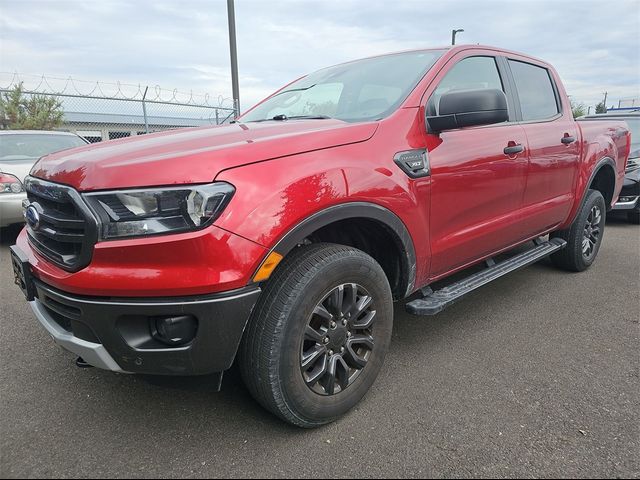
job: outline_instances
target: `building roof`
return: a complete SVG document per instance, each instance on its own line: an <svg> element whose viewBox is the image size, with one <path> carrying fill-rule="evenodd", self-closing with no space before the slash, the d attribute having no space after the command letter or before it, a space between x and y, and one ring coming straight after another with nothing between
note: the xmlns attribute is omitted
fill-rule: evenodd
<svg viewBox="0 0 640 480"><path fill-rule="evenodd" d="M78 123L104 125L120 125L145 126L144 115L77 112L64 112L64 119L65 123ZM212 125L216 124L215 112L212 112L212 116L207 118L156 116L148 116L147 121L150 126L175 127L201 126ZM226 118L223 111L219 118L220 123Z"/></svg>

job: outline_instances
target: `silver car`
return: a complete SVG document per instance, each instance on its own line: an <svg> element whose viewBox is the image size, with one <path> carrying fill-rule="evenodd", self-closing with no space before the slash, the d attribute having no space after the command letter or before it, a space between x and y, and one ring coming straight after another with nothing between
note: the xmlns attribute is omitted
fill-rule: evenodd
<svg viewBox="0 0 640 480"><path fill-rule="evenodd" d="M26 198L23 186L24 179L39 158L47 154L87 144L88 142L74 133L50 131L11 130L0 131L0 227L5 227L15 223L20 223L24 221L22 211L22 200Z"/></svg>

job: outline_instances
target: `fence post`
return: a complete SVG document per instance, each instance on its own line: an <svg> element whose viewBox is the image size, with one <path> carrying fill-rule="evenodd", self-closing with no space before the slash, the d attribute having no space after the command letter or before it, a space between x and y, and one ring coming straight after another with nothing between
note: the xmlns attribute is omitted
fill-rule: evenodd
<svg viewBox="0 0 640 480"><path fill-rule="evenodd" d="M145 133L149 133L148 119L147 117L146 106L146 102L145 102L148 89L148 86L146 86L143 96L142 103L143 111L145 126Z"/></svg>
<svg viewBox="0 0 640 480"><path fill-rule="evenodd" d="M219 110L217 107L215 110L216 121L216 125L219 125Z"/></svg>

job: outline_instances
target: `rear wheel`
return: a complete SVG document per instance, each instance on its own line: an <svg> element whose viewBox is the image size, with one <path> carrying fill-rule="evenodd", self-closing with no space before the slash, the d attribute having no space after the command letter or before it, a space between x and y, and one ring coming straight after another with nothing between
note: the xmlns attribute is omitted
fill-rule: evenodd
<svg viewBox="0 0 640 480"><path fill-rule="evenodd" d="M551 238L561 238L567 241L567 247L553 254L551 258L555 265L566 270L579 272L587 269L594 261L598 253L603 238L606 214L605 200L601 193L595 190L589 190L581 209L569 229L555 232L551 234Z"/></svg>
<svg viewBox="0 0 640 480"><path fill-rule="evenodd" d="M240 350L239 363L244 381L254 398L266 408L287 422L303 427L312 428L334 421L358 403L370 388L379 373L391 339L393 316L392 295L386 276L378 263L364 252L348 247L329 244L317 244L302 247L286 257L268 282L253 313Z"/></svg>

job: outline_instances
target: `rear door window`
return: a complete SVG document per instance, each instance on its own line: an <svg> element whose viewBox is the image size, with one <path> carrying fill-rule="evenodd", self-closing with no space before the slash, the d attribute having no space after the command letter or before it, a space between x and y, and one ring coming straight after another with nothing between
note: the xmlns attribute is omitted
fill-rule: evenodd
<svg viewBox="0 0 640 480"><path fill-rule="evenodd" d="M520 103L523 121L545 120L553 117L559 113L558 103L552 81L549 72L546 68L523 62L514 60L508 60L509 64L515 83Z"/></svg>

